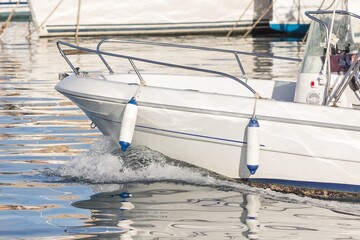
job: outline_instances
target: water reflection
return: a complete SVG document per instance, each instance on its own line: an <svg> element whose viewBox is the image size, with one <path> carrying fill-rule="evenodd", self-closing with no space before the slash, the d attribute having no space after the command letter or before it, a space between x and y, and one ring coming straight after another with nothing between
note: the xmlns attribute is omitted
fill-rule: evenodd
<svg viewBox="0 0 360 240"><path fill-rule="evenodd" d="M282 203L264 198L256 194L218 191L210 188L185 185L175 185L163 183L145 184L128 184L117 186L116 190L93 194L89 200L77 201L72 204L75 208L88 209L91 213L91 221L86 221L83 226L68 227L69 233L80 234L76 229L80 229L88 234L92 231L95 236L100 238L104 234L117 236L121 239L236 239L300 239L323 239L356 238L360 237L360 216L344 214L326 209L292 203ZM105 233L99 230L108 228ZM92 229L85 230L88 226Z"/></svg>
<svg viewBox="0 0 360 240"><path fill-rule="evenodd" d="M74 202L73 207L90 209L92 217L92 223L85 222L93 228L97 227L100 228L109 227L113 229L117 227L125 232L120 234L120 239L132 239L136 236L142 239L151 239L164 238L162 239L180 238L184 239L191 238L201 238L201 236L208 236L208 239L219 239L240 237L247 227L238 220L242 211L237 201L229 200L232 194L224 193L227 197L222 196L221 198L206 197L207 188L203 189L194 186L176 185L180 188L173 188L169 185L165 184L151 184L149 185L132 184L120 186L116 191L98 193L91 196L89 200ZM205 193L203 198L198 197Z"/></svg>
<svg viewBox="0 0 360 240"><path fill-rule="evenodd" d="M50 208L56 208L60 206L55 205L36 206L26 205L1 205L0 203L0 211L11 210L32 210L41 211Z"/></svg>
<svg viewBox="0 0 360 240"><path fill-rule="evenodd" d="M245 237L252 240L259 239L260 223L259 219L259 215L261 204L259 196L251 194L245 194L244 197L244 202L239 205L243 207L243 211L241 217L241 222L247 225L248 226L248 230L244 232L243 233Z"/></svg>
<svg viewBox="0 0 360 240"><path fill-rule="evenodd" d="M307 205L270 200L263 196L242 193L243 187L239 187L234 191L219 191L215 186L209 187L164 183L150 184L138 183L121 185L99 184L92 185L82 180L44 174L45 169L56 169L87 148L99 137L99 132L90 128L90 122L76 106L55 91L54 87L58 81L58 73L70 70L56 48L56 39L39 39L34 37L28 41L24 36L28 27L27 23L11 23L0 37L0 169L0 234L2 238L32 239L64 239L105 237L119 239L257 239L360 239L360 218L352 208L344 213L332 211L327 208L318 208ZM141 40L187 44L272 54L290 57L301 57L303 46L297 41L292 42L277 38L227 38L220 36L184 36L180 37L148 37ZM156 51L152 48L122 47L110 46L109 50L119 50L146 57L162 58L167 55L178 63L188 63L189 59L198 58L193 64L216 68L238 76L239 69L228 56L185 54L170 49L165 52ZM242 61L249 78L287 80L295 78L299 64L275 60L244 57ZM105 159L110 152L102 152L94 157L104 165L98 164L89 169L85 164L76 169L79 175L98 174L95 182L125 182L124 178L112 178L117 158ZM182 171L175 175L171 166L158 163L156 170L146 172L139 177L157 179L160 170L167 173L161 178L196 184L207 183L207 179L188 176ZM83 70L98 70L99 59L94 60L87 55L76 56L76 64ZM78 40L81 46L94 48L99 38L83 38ZM117 65L121 71L127 72L132 67L128 65ZM133 194L130 198L124 198L123 192ZM121 177L127 172L120 172ZM67 39L74 43L74 39Z"/></svg>

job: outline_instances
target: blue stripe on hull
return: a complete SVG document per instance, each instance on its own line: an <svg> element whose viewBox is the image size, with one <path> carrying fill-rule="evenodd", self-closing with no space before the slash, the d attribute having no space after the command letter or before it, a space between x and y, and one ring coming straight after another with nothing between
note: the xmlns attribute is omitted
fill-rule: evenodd
<svg viewBox="0 0 360 240"><path fill-rule="evenodd" d="M0 2L0 5L6 5L7 7L7 5L12 7L18 5L18 4L21 5L27 5L28 4L27 1L21 2L20 0L19 4L16 0L16 2Z"/></svg>
<svg viewBox="0 0 360 240"><path fill-rule="evenodd" d="M297 187L302 188L314 189L329 190L341 192L345 192L360 193L360 185L344 184L335 183L321 182L299 181L290 180L274 179L250 178L252 179L247 179L248 182L260 183L271 184L277 184L281 185Z"/></svg>
<svg viewBox="0 0 360 240"><path fill-rule="evenodd" d="M137 128L141 128L146 129L157 131L164 132L181 135L192 137L195 137L209 139L222 141L241 144L246 144L246 142L232 139L228 139L215 137L201 135L197 134L181 132L169 130L162 129L150 127L144 126L136 125Z"/></svg>
<svg viewBox="0 0 360 240"><path fill-rule="evenodd" d="M136 125L137 128L139 128L151 130L156 131L165 132L173 134L181 135L185 136L201 138L221 141L232 143L243 144L247 144L247 142L238 140L230 139L215 137L202 135L190 133L181 132L170 130L168 130L156 128L144 126ZM261 147L265 147L265 145L264 144L260 144Z"/></svg>
<svg viewBox="0 0 360 240"><path fill-rule="evenodd" d="M309 27L309 24L287 24L278 24L270 23L270 29L280 32L288 33L293 34L305 34L307 31Z"/></svg>

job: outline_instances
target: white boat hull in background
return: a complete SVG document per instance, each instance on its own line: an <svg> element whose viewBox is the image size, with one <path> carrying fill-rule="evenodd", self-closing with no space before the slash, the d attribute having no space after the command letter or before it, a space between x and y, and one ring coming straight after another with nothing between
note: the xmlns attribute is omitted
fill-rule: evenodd
<svg viewBox="0 0 360 240"><path fill-rule="evenodd" d="M130 1L126 0L118 1L112 0L102 1L90 0L82 1L79 9L78 1L70 0L64 0L58 5L59 1L37 0L29 0L33 20L38 33L40 37L55 36L94 35L162 34L204 33L227 32L231 30L244 32L251 28L253 24L257 19L266 10L266 6L270 1L262 1L254 7L254 0L214 0L210 1L200 0L195 1L189 0L169 0L165 1L159 0L146 0ZM269 17L267 14L257 26L257 28L268 28Z"/></svg>
<svg viewBox="0 0 360 240"><path fill-rule="evenodd" d="M8 18L12 13L14 10L14 14L11 16L10 20L28 20L30 16L30 11L27 0L18 0L20 1L14 0L0 0L0 20L3 21L7 20Z"/></svg>

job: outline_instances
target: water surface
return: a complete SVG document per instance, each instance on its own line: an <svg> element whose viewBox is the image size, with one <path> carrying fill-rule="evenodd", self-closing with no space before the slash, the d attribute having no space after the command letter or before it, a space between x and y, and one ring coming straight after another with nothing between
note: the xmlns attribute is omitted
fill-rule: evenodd
<svg viewBox="0 0 360 240"><path fill-rule="evenodd" d="M346 202L326 201L276 193L269 190L252 188L211 174L203 170L190 167L144 147L133 147L127 154L120 154L108 139L90 127L90 122L79 109L53 89L58 81L58 73L71 70L59 54L55 44L57 39L38 39L35 35L29 40L23 37L27 31L28 23L12 23L0 37L0 137L0 239L91 239L98 238L121 239L360 239L360 205L356 202ZM297 58L302 56L303 46L300 41L275 37L242 38L238 37L228 39L222 36L187 36L183 37L141 37L144 41L170 42L274 54ZM140 48L133 46L112 46L108 49L142 56L146 55L159 59L165 58L195 66L213 67L234 74L240 73L231 56L179 52L169 48L161 53L153 48ZM276 60L245 57L241 59L249 78L295 80L298 64ZM84 55L75 57L76 64L82 69L88 71L98 70L98 59ZM82 38L77 41L81 46L94 47L100 39ZM125 63L117 63L118 71L130 71L131 67ZM143 71L159 71L164 69L140 65ZM69 38L69 42L76 43L75 39Z"/></svg>

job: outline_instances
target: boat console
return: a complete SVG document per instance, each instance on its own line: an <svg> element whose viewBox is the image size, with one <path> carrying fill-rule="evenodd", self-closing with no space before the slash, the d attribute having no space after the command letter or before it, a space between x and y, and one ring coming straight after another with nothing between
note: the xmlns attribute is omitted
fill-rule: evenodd
<svg viewBox="0 0 360 240"><path fill-rule="evenodd" d="M313 20L310 27L301 69L299 74L297 87L295 95L295 101L310 104L356 108L360 103L360 96L359 91L360 81L359 77L360 57L360 16L346 11L336 10L334 11L310 11L306 12L306 16Z"/></svg>

